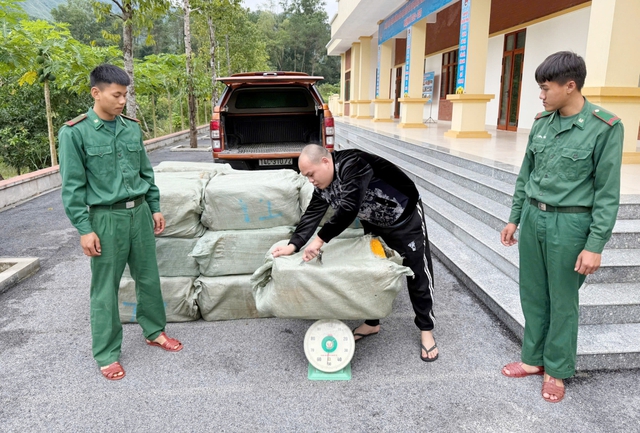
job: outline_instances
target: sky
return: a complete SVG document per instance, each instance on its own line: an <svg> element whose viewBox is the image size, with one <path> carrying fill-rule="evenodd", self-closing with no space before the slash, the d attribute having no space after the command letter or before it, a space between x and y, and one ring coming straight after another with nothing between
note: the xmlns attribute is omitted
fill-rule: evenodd
<svg viewBox="0 0 640 433"><path fill-rule="evenodd" d="M260 9L269 10L269 0L243 0L244 6L254 10ZM331 20L337 11L338 9L338 0L324 0L325 4L325 10L328 16L328 20ZM279 6L279 0L273 0L273 2L276 6L276 10L273 12L280 12L281 8Z"/></svg>

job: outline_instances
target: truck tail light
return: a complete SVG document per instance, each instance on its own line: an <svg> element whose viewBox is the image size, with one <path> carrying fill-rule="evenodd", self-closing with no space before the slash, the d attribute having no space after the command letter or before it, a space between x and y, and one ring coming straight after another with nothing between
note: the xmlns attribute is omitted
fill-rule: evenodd
<svg viewBox="0 0 640 433"><path fill-rule="evenodd" d="M333 148L335 143L335 137L334 139L335 132L334 117L324 117L325 137L326 148Z"/></svg>
<svg viewBox="0 0 640 433"><path fill-rule="evenodd" d="M212 142L212 147L215 152L221 150L220 129L220 120L212 120L210 123L210 134Z"/></svg>

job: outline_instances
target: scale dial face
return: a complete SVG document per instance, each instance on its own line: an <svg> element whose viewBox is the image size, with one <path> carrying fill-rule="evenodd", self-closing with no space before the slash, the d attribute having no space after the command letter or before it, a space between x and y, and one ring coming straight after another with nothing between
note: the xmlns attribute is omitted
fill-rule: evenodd
<svg viewBox="0 0 640 433"><path fill-rule="evenodd" d="M353 357L355 346L355 342L354 337L350 329L342 322L338 320L329 320L325 319L314 322L305 334L304 345L305 354L310 364L318 370L323 372L332 373L340 370L347 366Z"/></svg>

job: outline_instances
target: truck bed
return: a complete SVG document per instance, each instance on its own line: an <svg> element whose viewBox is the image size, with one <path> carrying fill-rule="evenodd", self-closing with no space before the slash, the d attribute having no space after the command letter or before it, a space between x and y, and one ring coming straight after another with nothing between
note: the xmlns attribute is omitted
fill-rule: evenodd
<svg viewBox="0 0 640 433"><path fill-rule="evenodd" d="M307 114L239 116L231 114L224 116L225 145L226 152L249 153L299 152L305 144L316 143L321 143L321 120L318 114L312 112Z"/></svg>
<svg viewBox="0 0 640 433"><path fill-rule="evenodd" d="M265 143L245 144L238 146L234 146L219 153L222 154L257 154L280 153L299 153L309 143L301 142L289 142L285 143L279 142L281 143Z"/></svg>

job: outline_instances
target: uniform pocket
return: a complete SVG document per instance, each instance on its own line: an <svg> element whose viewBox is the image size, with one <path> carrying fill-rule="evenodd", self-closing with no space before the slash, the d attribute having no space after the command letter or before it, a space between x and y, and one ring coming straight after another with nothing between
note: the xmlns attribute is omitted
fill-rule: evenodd
<svg viewBox="0 0 640 433"><path fill-rule="evenodd" d="M128 142L125 143L127 150L127 158L132 168L137 172L140 168L140 154L141 148L139 142Z"/></svg>
<svg viewBox="0 0 640 433"><path fill-rule="evenodd" d="M560 171L559 175L560 177L569 181L575 181L588 175L593 170L593 164L590 156L592 151L583 149L566 148L561 150Z"/></svg>
<svg viewBox="0 0 640 433"><path fill-rule="evenodd" d="M545 156L544 151L546 147L546 142L542 142L533 140L530 147L531 151L533 154L535 166L536 169L542 169L546 164L546 160Z"/></svg>
<svg viewBox="0 0 640 433"><path fill-rule="evenodd" d="M87 170L95 175L104 175L110 173L113 168L113 148L109 145L103 145L101 146L94 146L86 147L85 150L87 156L86 163Z"/></svg>

